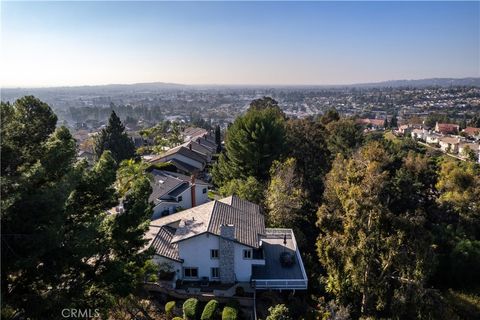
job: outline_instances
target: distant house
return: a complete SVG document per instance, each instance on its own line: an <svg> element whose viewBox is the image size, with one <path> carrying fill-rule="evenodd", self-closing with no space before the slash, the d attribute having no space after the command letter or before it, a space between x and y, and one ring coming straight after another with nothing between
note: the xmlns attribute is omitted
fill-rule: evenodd
<svg viewBox="0 0 480 320"><path fill-rule="evenodd" d="M377 119L359 118L361 119L356 119L356 123L364 126L368 128L375 129L384 129L384 119Z"/></svg>
<svg viewBox="0 0 480 320"><path fill-rule="evenodd" d="M435 126L435 132L443 134L454 134L458 133L459 129L459 125L455 124L443 123L439 123L437 122Z"/></svg>
<svg viewBox="0 0 480 320"><path fill-rule="evenodd" d="M440 135L433 133L428 133L424 135L426 143L433 144L438 144L441 137Z"/></svg>
<svg viewBox="0 0 480 320"><path fill-rule="evenodd" d="M461 132L463 132L469 137L473 137L480 136L480 128L472 127L467 127Z"/></svg>
<svg viewBox="0 0 480 320"><path fill-rule="evenodd" d="M461 142L459 145L458 152L460 157L465 158L467 157L466 151L469 149L474 152L477 158L479 158L480 154L480 144L478 143Z"/></svg>
<svg viewBox="0 0 480 320"><path fill-rule="evenodd" d="M195 141L189 141L183 144L182 146L186 147L200 154L206 158L207 163L210 163L212 159L212 156L214 152L214 150L205 144L201 144L202 139L198 139L199 142Z"/></svg>
<svg viewBox="0 0 480 320"><path fill-rule="evenodd" d="M185 142L193 140L198 137L202 137L207 136L209 135L209 131L206 130L206 129L194 127L188 127L181 133L183 138Z"/></svg>
<svg viewBox="0 0 480 320"><path fill-rule="evenodd" d="M403 125L400 125L396 131L399 134L403 136L407 136L410 135L410 134L414 128L413 125L407 124Z"/></svg>
<svg viewBox="0 0 480 320"><path fill-rule="evenodd" d="M459 150L459 144L460 142L458 138L452 137L440 137L439 140L440 149L444 152L448 152L454 154L456 154Z"/></svg>
<svg viewBox="0 0 480 320"><path fill-rule="evenodd" d="M165 162L172 160L176 160L185 163L190 166L195 168L199 171L203 171L207 163L208 158L204 155L197 152L193 150L193 146L189 145L188 147L181 145L174 148L168 150L162 154L151 158L147 161L150 163Z"/></svg>
<svg viewBox="0 0 480 320"><path fill-rule="evenodd" d="M149 241L148 246L155 250L154 260L159 264L169 266L175 275L174 280L181 280L185 282L215 282L226 284L245 283L256 289L271 289L276 290L289 289L306 290L308 281L293 231L289 229L265 229L264 217L259 206L233 196L222 199L217 200L152 221L146 237Z"/></svg>
<svg viewBox="0 0 480 320"><path fill-rule="evenodd" d="M152 193L149 198L149 201L154 203L154 211L152 219L156 219L160 217L174 213L179 209L188 209L207 202L209 201L208 196L208 190L209 184L201 180L197 179L193 176L189 177L182 174L159 170L154 170L150 173L153 175L152 186Z"/></svg>
<svg viewBox="0 0 480 320"><path fill-rule="evenodd" d="M412 139L416 140L420 140L425 141L427 133L425 129L413 129L410 134L412 138Z"/></svg>

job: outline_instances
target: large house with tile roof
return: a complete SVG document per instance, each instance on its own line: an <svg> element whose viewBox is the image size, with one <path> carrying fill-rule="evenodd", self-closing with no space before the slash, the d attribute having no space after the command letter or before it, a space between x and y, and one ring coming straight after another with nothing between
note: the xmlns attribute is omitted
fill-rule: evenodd
<svg viewBox="0 0 480 320"><path fill-rule="evenodd" d="M307 277L292 229L273 229L265 228L264 216L259 206L234 196L225 198L213 201L151 221L150 229L147 235L149 242L148 246L153 248L155 252L154 260L159 264L168 266L175 274L175 280L188 281L205 281L224 284L249 283L256 289L307 289Z"/></svg>

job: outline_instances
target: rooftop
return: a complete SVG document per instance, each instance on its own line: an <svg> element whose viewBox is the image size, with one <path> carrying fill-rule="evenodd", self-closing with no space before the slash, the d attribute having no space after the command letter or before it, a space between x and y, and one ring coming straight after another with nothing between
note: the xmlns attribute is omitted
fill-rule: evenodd
<svg viewBox="0 0 480 320"><path fill-rule="evenodd" d="M209 202L193 208L169 215L152 221L151 226L161 227L166 226L173 227L175 231L171 239L171 243L176 243L203 233L210 233L220 236L220 226L230 224L235 225L235 241L254 248L259 248L261 237L265 234L264 217L260 210L259 206L234 196L222 199Z"/></svg>

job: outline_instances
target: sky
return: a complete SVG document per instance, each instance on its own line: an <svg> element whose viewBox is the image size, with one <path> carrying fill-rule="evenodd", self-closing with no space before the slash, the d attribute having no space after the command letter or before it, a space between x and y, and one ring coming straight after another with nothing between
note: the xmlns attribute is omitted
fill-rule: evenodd
<svg viewBox="0 0 480 320"><path fill-rule="evenodd" d="M480 77L480 2L288 2L25 2L1 2L0 77L1 87L38 87L150 82L166 82L188 84L221 84L315 85L360 83L402 79L419 79L437 77Z"/></svg>

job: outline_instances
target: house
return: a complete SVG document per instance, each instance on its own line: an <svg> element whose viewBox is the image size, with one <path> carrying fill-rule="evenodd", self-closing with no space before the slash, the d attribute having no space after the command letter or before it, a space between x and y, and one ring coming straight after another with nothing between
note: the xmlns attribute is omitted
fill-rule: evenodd
<svg viewBox="0 0 480 320"><path fill-rule="evenodd" d="M399 130L396 130L397 133L403 136L408 136L414 129L413 125L407 124L405 125L400 125L398 129Z"/></svg>
<svg viewBox="0 0 480 320"><path fill-rule="evenodd" d="M208 196L208 190L209 184L192 176L191 177L178 173L160 170L154 170L150 173L153 175L153 179L151 183L152 187L152 193L149 198L149 201L154 203L154 211L152 219L156 219L160 217L174 213L178 210L191 208L209 201Z"/></svg>
<svg viewBox="0 0 480 320"><path fill-rule="evenodd" d="M458 133L459 129L459 125L455 124L443 123L439 123L437 122L435 126L435 132L443 134L453 134Z"/></svg>
<svg viewBox="0 0 480 320"><path fill-rule="evenodd" d="M416 140L420 140L425 141L427 133L425 129L413 129L410 134L412 138L412 139Z"/></svg>
<svg viewBox="0 0 480 320"><path fill-rule="evenodd" d="M438 144L441 137L441 136L434 133L427 133L424 135L426 143L433 144Z"/></svg>
<svg viewBox="0 0 480 320"><path fill-rule="evenodd" d="M467 151L469 150L468 149L473 151L476 154L477 158L480 156L480 145L479 143L475 143L463 142L459 144L458 151L459 155L463 158L467 158L468 156Z"/></svg>
<svg viewBox="0 0 480 320"><path fill-rule="evenodd" d="M181 134L184 139L185 142L190 141L196 138L197 137L203 137L209 135L209 133L206 129L194 127L187 127Z"/></svg>
<svg viewBox="0 0 480 320"><path fill-rule="evenodd" d="M266 229L264 216L259 206L234 196L209 202L196 207L153 220L146 236L149 241L148 246L155 250L154 261L160 265L167 266L175 275L173 281L178 280L185 282L205 281L224 284L249 283L254 289L296 289L303 290L307 288L308 281L293 231L289 229Z"/></svg>
<svg viewBox="0 0 480 320"><path fill-rule="evenodd" d="M471 127L467 127L461 132L464 132L466 136L471 137L480 136L480 128Z"/></svg>
<svg viewBox="0 0 480 320"><path fill-rule="evenodd" d="M198 139L199 142L191 140L181 145L192 150L200 154L206 158L208 164L212 161L212 156L214 152L211 147L210 147L205 144L201 144L202 139Z"/></svg>
<svg viewBox="0 0 480 320"><path fill-rule="evenodd" d="M438 142L440 146L440 149L444 152L455 154L458 152L459 148L459 144L460 142L458 138L452 137L441 137Z"/></svg>
<svg viewBox="0 0 480 320"><path fill-rule="evenodd" d="M203 171L207 163L208 158L204 155L193 150L192 144L187 147L181 145L176 147L175 147L168 150L162 154L151 158L147 161L150 163L167 162L171 160L176 160L185 163L199 171Z"/></svg>
<svg viewBox="0 0 480 320"><path fill-rule="evenodd" d="M355 123L366 126L367 128L378 129L384 129L384 124L385 120L383 119L371 119L366 118L362 119L356 119Z"/></svg>

